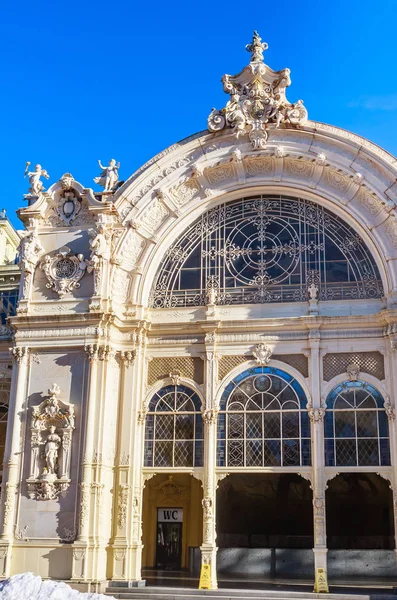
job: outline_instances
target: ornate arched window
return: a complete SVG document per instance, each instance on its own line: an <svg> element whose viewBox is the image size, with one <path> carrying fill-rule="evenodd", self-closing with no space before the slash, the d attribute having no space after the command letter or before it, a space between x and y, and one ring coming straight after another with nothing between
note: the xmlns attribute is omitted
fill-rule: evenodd
<svg viewBox="0 0 397 600"><path fill-rule="evenodd" d="M326 466L373 466L390 465L390 450L388 420L384 406L384 401L380 393L371 384L361 381L347 381L340 384L331 391L327 399L327 409L325 417L325 458Z"/></svg>
<svg viewBox="0 0 397 600"><path fill-rule="evenodd" d="M144 465L148 467L190 467L203 465L203 423L200 411L201 405L199 396L191 389L183 385L170 385L162 388L154 394L150 402L146 420Z"/></svg>
<svg viewBox="0 0 397 600"><path fill-rule="evenodd" d="M340 218L323 207L305 199L278 195L263 195L244 198L220 205L203 214L175 241L165 254L155 279L150 300L151 307L157 308L208 304L241 304L302 301L308 300L308 286L316 286L320 300L379 298L383 293L380 275L374 260L361 237Z"/></svg>
<svg viewBox="0 0 397 600"><path fill-rule="evenodd" d="M307 399L301 386L293 376L277 368L269 367L256 367L245 371L237 376L227 385L221 398L218 420L217 460L218 466L233 467L291 466L311 465L310 438L310 424L306 407Z"/></svg>

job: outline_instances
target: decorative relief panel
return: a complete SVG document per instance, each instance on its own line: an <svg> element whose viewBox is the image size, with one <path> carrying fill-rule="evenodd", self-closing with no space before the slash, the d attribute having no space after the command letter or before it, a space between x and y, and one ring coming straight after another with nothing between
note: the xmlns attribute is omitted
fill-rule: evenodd
<svg viewBox="0 0 397 600"><path fill-rule="evenodd" d="M289 158L285 160L285 170L289 173L295 176L303 178L311 178L313 174L314 168L314 163L309 162L304 160L294 159Z"/></svg>
<svg viewBox="0 0 397 600"><path fill-rule="evenodd" d="M121 249L120 256L122 259L126 259L134 268L144 248L145 244L145 240L132 228L127 234L125 238Z"/></svg>
<svg viewBox="0 0 397 600"><path fill-rule="evenodd" d="M148 371L148 384L152 385L157 381L162 379L169 378L172 372L179 371L181 377L184 377L192 380L199 384L203 384L203 361L198 357L193 357L186 356L182 357L164 357L154 358L149 362Z"/></svg>
<svg viewBox="0 0 397 600"><path fill-rule="evenodd" d="M152 232L156 231L161 224L165 220L169 213L165 206L155 197L144 211L142 215L139 219L139 221L148 231Z"/></svg>
<svg viewBox="0 0 397 600"><path fill-rule="evenodd" d="M308 358L302 354L294 354L284 355L274 354L271 358L289 365L301 373L305 378L308 377ZM218 363L218 377L221 381L228 373L241 364L252 359L251 355L237 355L233 356L221 356Z"/></svg>
<svg viewBox="0 0 397 600"><path fill-rule="evenodd" d="M74 429L74 406L59 399L60 389L56 383L48 390L49 396L39 406L33 406L30 431L31 431L31 438L30 474L27 482L29 497L38 500L52 500L65 493L70 485L70 456L72 445L72 437Z"/></svg>
<svg viewBox="0 0 397 600"><path fill-rule="evenodd" d="M243 163L247 174L247 176L253 177L257 175L261 175L265 173L271 173L274 167L272 158L264 156L256 156L252 157L248 157L243 159Z"/></svg>
<svg viewBox="0 0 397 600"><path fill-rule="evenodd" d="M325 355L323 359L323 377L325 381L329 381L336 376L343 373L347 373L351 366L354 365L358 368L359 372L370 374L380 380L385 379L384 362L384 356L378 351L373 352L351 353L330 353Z"/></svg>
<svg viewBox="0 0 397 600"><path fill-rule="evenodd" d="M173 200L179 205L181 205L193 199L200 191L200 185L196 178L190 178L185 181L181 184L171 189L170 193Z"/></svg>

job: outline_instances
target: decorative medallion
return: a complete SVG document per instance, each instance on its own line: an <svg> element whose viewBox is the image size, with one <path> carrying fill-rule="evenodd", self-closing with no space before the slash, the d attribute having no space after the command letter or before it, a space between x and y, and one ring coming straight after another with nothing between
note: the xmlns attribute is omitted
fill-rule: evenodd
<svg viewBox="0 0 397 600"><path fill-rule="evenodd" d="M59 297L63 296L76 288L80 287L79 281L83 276L87 268L88 262L82 254L73 254L68 247L65 246L59 250L57 254L53 256L47 254L39 265L45 273L48 281L46 285L47 289L52 289L58 293Z"/></svg>

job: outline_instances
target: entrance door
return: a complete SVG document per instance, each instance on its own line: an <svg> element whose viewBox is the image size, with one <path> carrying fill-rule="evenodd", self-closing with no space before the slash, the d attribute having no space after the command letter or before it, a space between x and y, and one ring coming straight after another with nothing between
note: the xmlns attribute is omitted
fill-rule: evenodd
<svg viewBox="0 0 397 600"><path fill-rule="evenodd" d="M157 512L157 529L156 552L156 568L163 569L181 569L182 539L183 509L159 508Z"/></svg>

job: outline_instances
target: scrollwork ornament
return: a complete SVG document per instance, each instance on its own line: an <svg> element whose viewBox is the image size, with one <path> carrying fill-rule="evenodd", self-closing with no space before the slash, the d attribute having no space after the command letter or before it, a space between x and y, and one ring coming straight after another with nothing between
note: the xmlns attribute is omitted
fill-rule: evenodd
<svg viewBox="0 0 397 600"><path fill-rule="evenodd" d="M127 484L120 484L118 494L118 524L119 528L124 528L126 524L127 512L129 492L131 488L131 486Z"/></svg>
<svg viewBox="0 0 397 600"><path fill-rule="evenodd" d="M203 411L202 416L204 423L209 426L212 425L216 424L217 420L218 412L214 409L207 409Z"/></svg>
<svg viewBox="0 0 397 600"><path fill-rule="evenodd" d="M323 422L325 414L325 408L309 408L308 411L309 418L312 423L318 423Z"/></svg>
<svg viewBox="0 0 397 600"><path fill-rule="evenodd" d="M265 365L269 364L272 354L272 349L264 344L262 343L255 346L252 352L257 362L261 365Z"/></svg>

